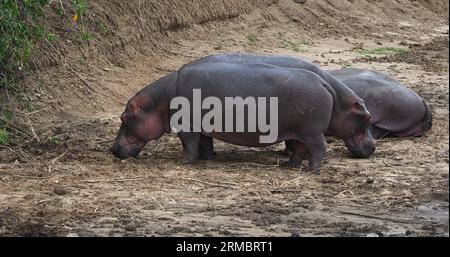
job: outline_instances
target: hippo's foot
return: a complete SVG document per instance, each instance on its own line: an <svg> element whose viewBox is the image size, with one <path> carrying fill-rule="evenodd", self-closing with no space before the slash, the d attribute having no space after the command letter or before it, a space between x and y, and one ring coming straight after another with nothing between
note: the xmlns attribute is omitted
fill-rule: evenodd
<svg viewBox="0 0 450 257"><path fill-rule="evenodd" d="M217 153L214 151L205 151L199 150L199 153L197 158L200 160L212 160L216 155L217 157Z"/></svg>
<svg viewBox="0 0 450 257"><path fill-rule="evenodd" d="M301 160L295 159L291 159L291 160L281 163L280 166L286 168L297 168L301 167L303 161Z"/></svg>
<svg viewBox="0 0 450 257"><path fill-rule="evenodd" d="M197 158L192 156L185 156L181 159L180 163L183 165L195 164L193 163L195 163Z"/></svg>
<svg viewBox="0 0 450 257"><path fill-rule="evenodd" d="M320 173L320 167L308 167L307 171L312 173L315 174L319 175Z"/></svg>
<svg viewBox="0 0 450 257"><path fill-rule="evenodd" d="M214 158L215 154L201 154L198 156L198 160L212 160Z"/></svg>
<svg viewBox="0 0 450 257"><path fill-rule="evenodd" d="M291 154L291 152L287 149L285 147L285 149L281 151L277 151L276 154L283 156L290 156Z"/></svg>

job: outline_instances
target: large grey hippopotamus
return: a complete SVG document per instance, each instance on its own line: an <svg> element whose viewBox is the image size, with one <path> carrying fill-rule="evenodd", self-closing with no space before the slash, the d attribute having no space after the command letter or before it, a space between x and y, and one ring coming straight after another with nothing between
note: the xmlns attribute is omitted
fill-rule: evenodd
<svg viewBox="0 0 450 257"><path fill-rule="evenodd" d="M345 68L341 69L327 71L350 88L357 94L364 99L368 109L371 114L371 124L373 137L377 139L385 137L413 137L422 135L432 128L432 115L428 105L421 97L411 90L403 86L399 82L392 78L376 71L353 68ZM285 142L286 146L285 154L291 154L296 147L296 142L289 140ZM303 153L297 153L299 163L304 159L308 159L308 153L304 151Z"/></svg>
<svg viewBox="0 0 450 257"><path fill-rule="evenodd" d="M298 164L299 155L303 156L307 151L309 160L309 169L314 170L319 170L323 156L326 151L324 133L331 127L339 130L342 121L335 118L344 112L339 109L337 93L329 84L316 74L307 70L286 68L282 69L278 66L263 64L242 64L215 62L200 62L186 65L177 72L171 73L148 86L136 94L128 103L121 117L122 123L112 150L113 154L120 158L131 156L136 157L148 141L160 138L164 133L172 131L170 121L175 112L171 107L171 101L180 96L187 98L192 105L193 93L194 89L201 89L201 95L202 101L212 97L216 97L223 101L228 97L278 98L278 131L276 139L271 143L262 143L258 140L263 133L259 129L255 132L209 132L202 130L198 132L191 132L179 131L178 134L183 144L185 155L184 162L192 162L199 157L209 159L212 154L212 137L229 143L246 146L264 146L287 140L293 142L291 164ZM365 144L360 142L367 139L363 136L369 128L364 122L369 119L356 119L347 113L348 119L344 129L354 132L347 135L353 143L354 151L364 153ZM356 98L357 102L353 116L365 118L368 114L361 99ZM267 110L267 114L272 118L273 114ZM206 113L202 112L200 116L204 117ZM196 124L190 122L191 128ZM338 131L337 134L345 134Z"/></svg>
<svg viewBox="0 0 450 257"><path fill-rule="evenodd" d="M427 103L418 95L412 90L407 88L394 79L386 75L376 71L353 68L345 68L341 69L333 70L328 71L330 74L353 90L357 95L364 99L367 108L371 114L372 136L377 139L384 137L408 137L421 136L432 128L432 113Z"/></svg>
<svg viewBox="0 0 450 257"><path fill-rule="evenodd" d="M193 62L191 64L220 62L227 63L243 63L252 64L261 63L275 65L280 67L304 69L313 72L319 76L333 88L337 96L337 101L335 101L336 112L333 113L332 119L325 134L328 136L334 136L343 139L347 147L354 157L369 157L375 150L375 144L371 133L370 124L371 116L365 105L364 100L343 83L329 73L318 66L302 58L287 56L279 56L261 55L242 53L226 53L207 56Z"/></svg>

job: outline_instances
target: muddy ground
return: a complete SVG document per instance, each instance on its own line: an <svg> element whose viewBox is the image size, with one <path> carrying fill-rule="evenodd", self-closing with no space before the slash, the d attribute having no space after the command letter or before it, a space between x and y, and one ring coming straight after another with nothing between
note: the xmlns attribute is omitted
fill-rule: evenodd
<svg viewBox="0 0 450 257"><path fill-rule="evenodd" d="M44 120L35 127L39 135L51 136L51 140L30 141L23 144L0 148L0 236L282 236L449 236L449 142L448 26L446 22L425 24L399 21L395 36L383 30L376 34L353 33L349 36L336 34L325 38L298 32L298 24L288 19L267 24L259 15L250 14L245 17L246 23L239 20L213 22L185 30L157 57L151 56L130 60L125 67L117 66L101 67L102 72L86 72L87 82L98 88L114 87L121 97L105 97L105 107L75 115L73 111L58 111L53 120ZM303 172L305 166L299 169L285 169L278 165L287 159L279 153L283 145L264 148L243 148L215 141L217 157L213 160L185 166L180 164L181 144L175 135L165 135L162 139L149 143L137 159L116 160L109 151L119 125L119 116L127 98L132 96L136 89L178 68L185 63L208 53L238 51L302 56L328 69L346 66L375 69L391 75L418 93L430 104L434 119L432 131L421 138L383 139L378 141L376 153L368 159L352 159L341 141L330 142L320 175ZM386 57L364 58L357 50L378 47L411 48L407 53ZM58 92L63 99L69 99L72 91ZM47 99L42 107L51 106L55 101ZM248 39L254 33L256 40ZM417 29L426 25L428 30Z"/></svg>

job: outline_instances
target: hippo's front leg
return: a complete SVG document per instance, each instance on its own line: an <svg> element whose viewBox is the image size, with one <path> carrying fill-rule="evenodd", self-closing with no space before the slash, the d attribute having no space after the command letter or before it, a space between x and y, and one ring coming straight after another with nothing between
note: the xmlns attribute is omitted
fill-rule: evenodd
<svg viewBox="0 0 450 257"><path fill-rule="evenodd" d="M213 148L213 138L211 137L206 136L202 134L200 137L199 150L199 154L198 158L201 160L211 160L215 154Z"/></svg>
<svg viewBox="0 0 450 257"><path fill-rule="evenodd" d="M201 133L189 132L179 132L178 135L183 145L184 151L184 157L181 162L184 164L187 164L192 163L197 159L199 151L199 146Z"/></svg>
<svg viewBox="0 0 450 257"><path fill-rule="evenodd" d="M319 135L305 141L305 143L304 143L309 154L309 170L319 172L320 170L322 160L327 150L325 138L323 134Z"/></svg>

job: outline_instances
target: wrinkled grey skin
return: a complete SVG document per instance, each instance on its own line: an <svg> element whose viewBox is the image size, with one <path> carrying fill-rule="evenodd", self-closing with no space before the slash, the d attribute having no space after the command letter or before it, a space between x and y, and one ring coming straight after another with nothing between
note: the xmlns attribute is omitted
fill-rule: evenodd
<svg viewBox="0 0 450 257"><path fill-rule="evenodd" d="M277 66L264 64L240 64L215 62L211 63L202 62L186 65L180 70L177 91L177 96L184 96L192 102L192 92L195 87L201 89L202 99L211 96L217 97L224 102L224 97L254 97L278 98L278 138L274 144L288 139L296 143L289 164L293 166L297 164L298 153L302 153L304 147L308 152L309 168L316 171L320 169L321 161L326 151L324 133L329 126L333 110L334 101L337 97L333 89L317 75L307 70L285 68L281 69ZM262 144L259 140L260 132L229 133L225 132L200 133L190 132L179 132L179 136L182 142L186 155L185 162L192 162L198 158L205 159L210 159L213 153L212 148L212 139L215 138L231 144L254 147L268 146L272 144ZM269 117L269 109L266 117Z"/></svg>
<svg viewBox="0 0 450 257"><path fill-rule="evenodd" d="M352 68L344 68L341 69L327 71L332 75L353 90L359 96L363 98L371 115L371 124L372 134L374 138L379 139L385 137L410 137L421 136L431 129L432 125L432 114L430 109L426 102L418 95L413 91L407 88L394 79L386 75L376 71ZM295 142L286 141L286 155L295 148ZM304 158L307 158L307 153L304 153Z"/></svg>
<svg viewBox="0 0 450 257"><path fill-rule="evenodd" d="M176 96L183 96L191 100L194 87L201 89L202 99L211 96L217 97L222 100L226 97L278 97L278 137L275 143L290 140L295 143L290 164L296 164L298 156L305 148L309 155L309 166L311 170L320 170L321 161L326 151L324 133L329 126L333 110L334 102L337 98L333 89L323 80L315 74L306 70L285 68L281 69L277 66L262 64L202 63L186 65L177 72L169 75L146 87L130 100L121 118L122 124L112 151L119 159L137 155L149 140L158 139L165 132L170 132L169 118L178 110L169 110L170 101ZM229 133L225 132L179 132L178 135L182 142L185 153L184 163L194 162L197 158L204 159L210 159L213 153L212 148L212 138L237 145L250 146L266 146L270 144L261 144L259 140L260 132Z"/></svg>
<svg viewBox="0 0 450 257"><path fill-rule="evenodd" d="M327 71L350 88L359 96L364 99L367 108L371 114L372 136L377 139L388 136L395 137L402 137L421 136L432 128L432 115L428 105L422 98L413 91L407 88L394 79L376 71L352 68L344 68L341 69Z"/></svg>
<svg viewBox="0 0 450 257"><path fill-rule="evenodd" d="M250 54L238 53L227 53L208 56L195 61L191 64L219 62L230 63L262 63L274 65L281 67L304 69L315 73L331 86L336 93L337 97L337 101L335 101L334 110L330 125L325 134L330 135L343 139L347 147L353 156L362 158L370 156L375 150L375 143L371 135L370 122L370 114L365 105L364 100L356 94L351 89L324 70L312 63L302 58L286 56L271 56Z"/></svg>

